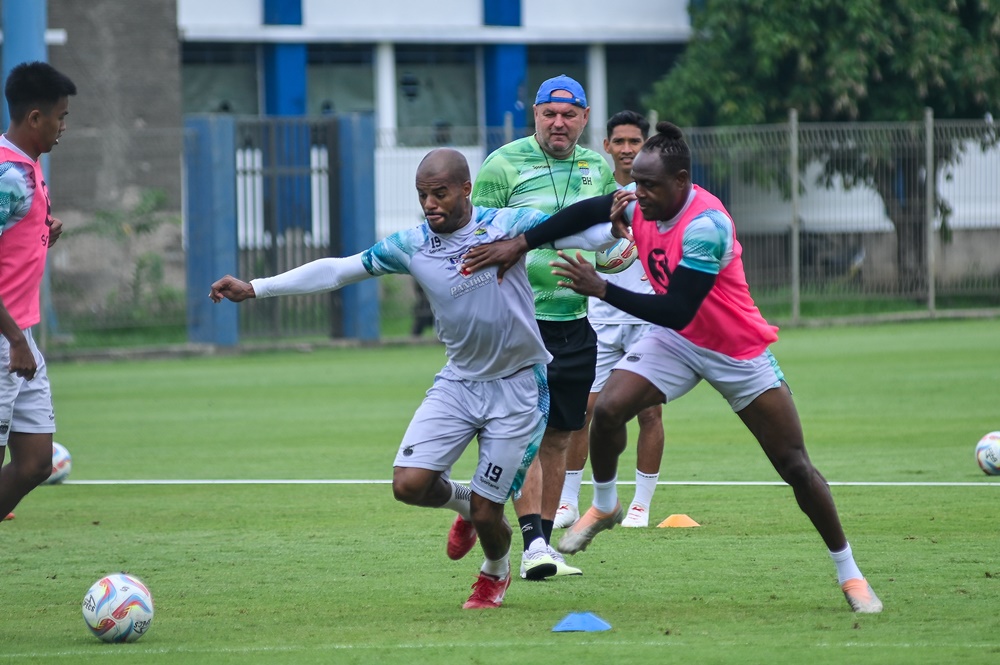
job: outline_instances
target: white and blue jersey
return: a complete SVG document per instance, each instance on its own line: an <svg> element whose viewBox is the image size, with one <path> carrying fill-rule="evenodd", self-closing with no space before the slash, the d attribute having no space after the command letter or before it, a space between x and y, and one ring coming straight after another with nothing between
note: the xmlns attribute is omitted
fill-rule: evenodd
<svg viewBox="0 0 1000 665"><path fill-rule="evenodd" d="M449 361L446 368L463 380L488 381L509 376L513 372L538 364L546 365L552 360L543 343L535 320L532 292L528 282L524 259L506 273L502 289L496 282L497 267L489 267L472 274L462 273L463 255L475 246L516 236L548 219L548 215L533 209L494 209L473 207L470 222L452 234L434 233L427 223L393 234L362 253L349 257L320 259L273 277L252 279L250 283L257 298L314 293L333 290L376 276L395 273L412 275L425 292L435 314L438 338L445 344ZM583 233L558 240L553 246L598 250L615 242L610 223L594 225Z"/></svg>
<svg viewBox="0 0 1000 665"><path fill-rule="evenodd" d="M257 298L324 292L384 274L411 274L423 289L434 312L438 337L445 345L448 362L439 373L403 437L394 466L434 469L446 475L474 436L480 441L479 463L470 485L475 493L500 503L520 487L525 471L535 455L545 428L549 405L545 368L552 358L544 346L535 318L533 293L528 281L524 258L505 274L503 285L497 284L495 266L471 274L462 270L463 257L472 247L516 236L546 220L550 216L534 209L494 209L473 207L470 221L452 234L436 234L427 223L391 235L364 252L350 257L320 259L273 277L250 280ZM558 246L600 249L614 242L609 223L557 242Z"/></svg>
<svg viewBox="0 0 1000 665"><path fill-rule="evenodd" d="M546 365L551 359L542 342L535 318L533 294L522 259L518 266L506 273L502 286L497 284L495 266L468 275L462 272L463 255L475 246L516 236L544 221L549 216L534 209L495 209L474 207L471 222L451 234L435 234L426 223L389 236L362 254L362 260L367 271L374 276L392 273L412 274L424 291L434 312L437 336L445 344L450 368L461 379L486 381L509 376L512 372L536 364Z"/></svg>

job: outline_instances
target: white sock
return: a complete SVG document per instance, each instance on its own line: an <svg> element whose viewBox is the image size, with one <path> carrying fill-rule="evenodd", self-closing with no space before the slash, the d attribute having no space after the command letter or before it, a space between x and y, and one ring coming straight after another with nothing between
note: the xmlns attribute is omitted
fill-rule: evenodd
<svg viewBox="0 0 1000 665"><path fill-rule="evenodd" d="M532 540L528 547L525 551L534 551L532 552L546 551L547 547L547 544L545 540L541 535Z"/></svg>
<svg viewBox="0 0 1000 665"><path fill-rule="evenodd" d="M452 493L451 498L444 504L440 507L456 511L464 520L471 521L471 509L470 505L471 495L471 489L453 481L447 481L451 484Z"/></svg>
<svg viewBox="0 0 1000 665"><path fill-rule="evenodd" d="M658 473L654 474L644 474L637 469L635 474L636 482L636 489L633 504L639 504L648 511L650 506L652 497L655 491L659 475Z"/></svg>
<svg viewBox="0 0 1000 665"><path fill-rule="evenodd" d="M843 584L850 579L864 579L862 574L853 557L852 550L849 543L844 549L838 552L830 551L830 555L836 565L839 584Z"/></svg>
<svg viewBox="0 0 1000 665"><path fill-rule="evenodd" d="M564 483L560 500L560 504L569 504L574 506L578 506L579 496L583 474L583 470L566 470Z"/></svg>
<svg viewBox="0 0 1000 665"><path fill-rule="evenodd" d="M593 505L596 509L603 513L609 513L613 511L618 503L617 488L617 475L613 478L606 482L593 481L594 492Z"/></svg>
<svg viewBox="0 0 1000 665"><path fill-rule="evenodd" d="M501 559L495 561L486 558L481 568L481 572L497 577L502 580L507 578L509 571L509 550Z"/></svg>

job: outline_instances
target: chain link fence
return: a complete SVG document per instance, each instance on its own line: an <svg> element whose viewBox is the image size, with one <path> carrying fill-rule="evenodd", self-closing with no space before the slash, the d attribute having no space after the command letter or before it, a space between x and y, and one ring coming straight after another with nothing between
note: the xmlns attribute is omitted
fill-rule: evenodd
<svg viewBox="0 0 1000 665"><path fill-rule="evenodd" d="M1000 299L1000 135L993 121L936 121L930 117L915 123L799 124L793 113L785 124L765 126L686 129L693 156L693 180L720 197L734 218L752 291L767 318L787 324L840 316L908 312L930 316L943 310L996 308ZM69 136L52 159L60 161L52 183L54 211L68 229L49 255L46 329L53 342L86 340L87 345L112 345L131 335L147 343L185 341L184 276L185 245L181 216L184 131L134 129L109 137L84 132ZM336 171L334 137L321 119L248 119L240 124L236 147L240 277L249 278L279 272L322 256L338 255ZM433 147L454 146L468 157L473 177L489 150L521 135L511 128L480 129L438 126L380 133L376 138L374 223L379 238L421 222L413 178L420 159ZM283 303L252 303L241 316L241 333L249 337L338 336L339 302L335 294L288 299ZM423 304L409 277L381 277L382 335L388 337L414 334L413 322ZM269 209L267 200L295 201L294 209ZM66 169L63 163L75 160L92 168ZM600 135L584 143L601 153ZM92 157L107 149L110 156L94 164ZM284 187L292 196L264 196ZM92 203L65 206L63 200Z"/></svg>
<svg viewBox="0 0 1000 665"><path fill-rule="evenodd" d="M783 323L899 312L935 313L940 309L994 308L1000 306L1000 256L992 249L1000 245L1000 147L997 127L991 120L899 123L799 124L793 115L781 125L687 129L685 134L693 155L692 180L719 196L734 218L753 294L767 317ZM420 159L437 141L418 145L411 138L385 133L379 139L378 231L380 237L419 222L419 210L413 190L413 174ZM468 157L473 175L489 151L485 148L516 136L498 128L485 133L468 130L444 138L465 137L465 141L443 143L458 148ZM398 306L386 302L389 318L406 318L408 301ZM601 152L603 147L592 137L586 146ZM402 285L390 288L404 296L412 290Z"/></svg>

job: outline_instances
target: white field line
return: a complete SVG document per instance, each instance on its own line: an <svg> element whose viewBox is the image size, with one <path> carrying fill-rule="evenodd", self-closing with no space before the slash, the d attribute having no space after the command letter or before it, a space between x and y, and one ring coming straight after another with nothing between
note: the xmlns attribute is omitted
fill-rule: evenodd
<svg viewBox="0 0 1000 665"><path fill-rule="evenodd" d="M109 479L107 480L68 480L61 484L72 485L381 485L392 484L390 479L123 479L119 480ZM871 481L830 481L829 486L842 486L863 487L868 486L891 487L993 487L1000 488L1000 482L983 481L975 482L893 482ZM673 486L786 486L783 481L660 481L656 485ZM634 485L635 481L619 481L618 485ZM582 484L592 484L590 480Z"/></svg>

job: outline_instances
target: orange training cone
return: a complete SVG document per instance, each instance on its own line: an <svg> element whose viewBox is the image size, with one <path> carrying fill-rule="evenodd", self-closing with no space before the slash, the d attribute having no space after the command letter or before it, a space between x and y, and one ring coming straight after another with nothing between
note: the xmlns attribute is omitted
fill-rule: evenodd
<svg viewBox="0 0 1000 665"><path fill-rule="evenodd" d="M673 514L668 517L659 524L658 527L676 527L680 528L687 527L697 527L701 525L687 515L681 514Z"/></svg>

